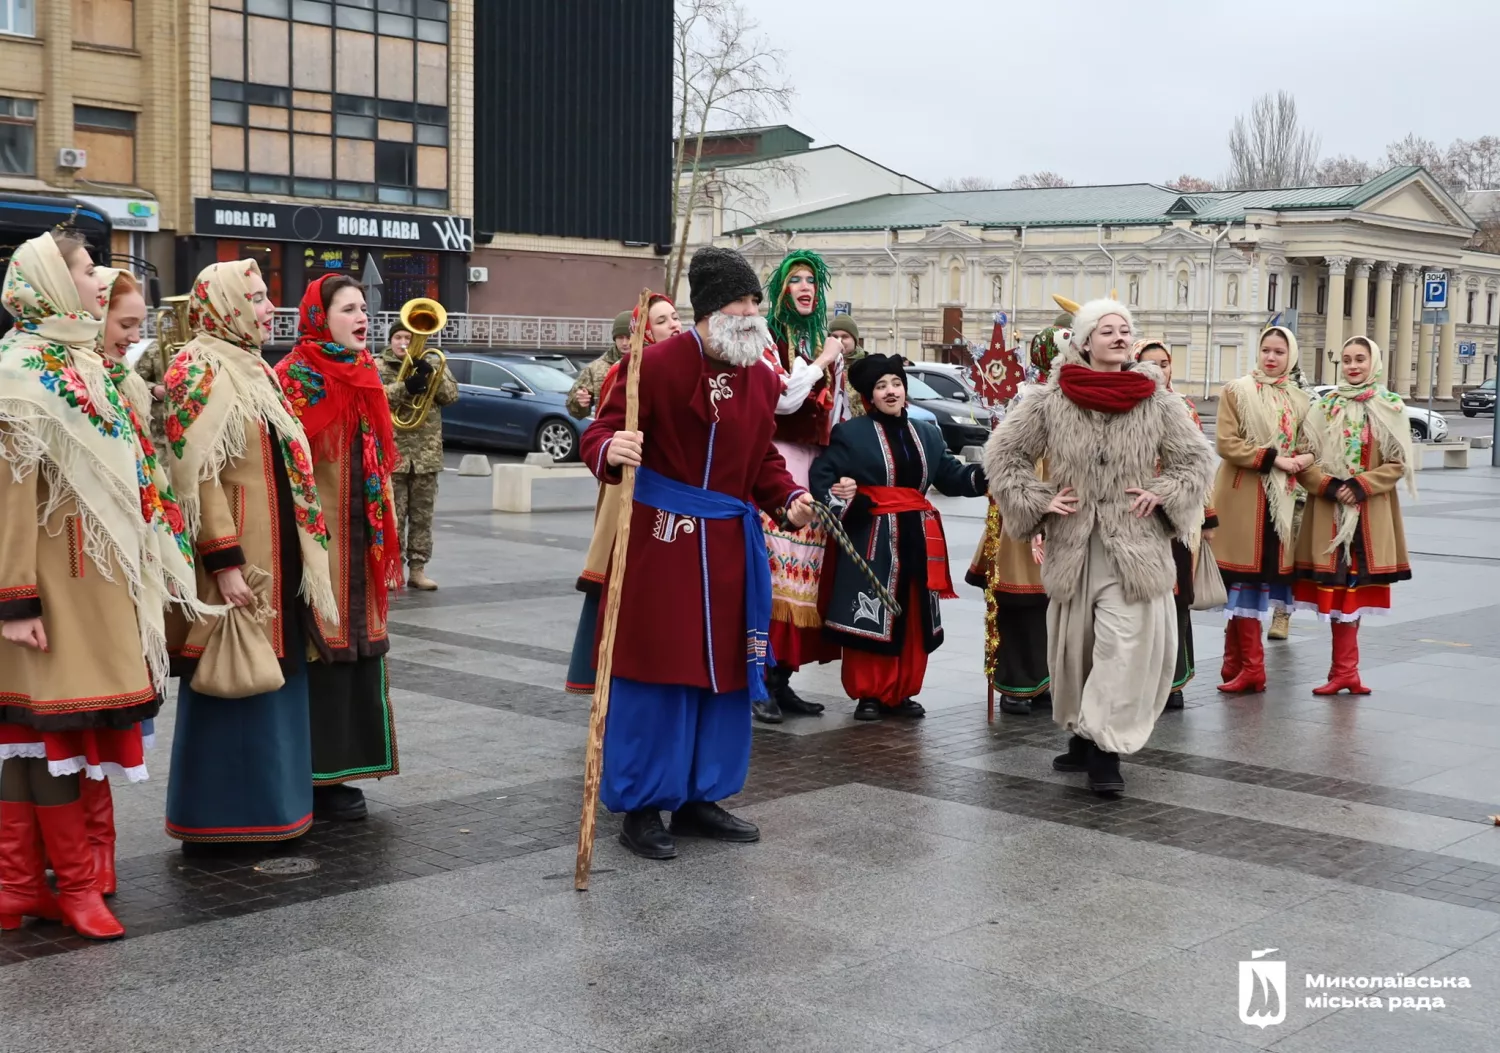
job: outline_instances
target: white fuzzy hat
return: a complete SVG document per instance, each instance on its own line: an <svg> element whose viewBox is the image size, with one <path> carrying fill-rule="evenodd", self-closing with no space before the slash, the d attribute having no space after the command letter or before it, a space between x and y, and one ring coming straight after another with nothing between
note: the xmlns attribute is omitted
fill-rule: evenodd
<svg viewBox="0 0 1500 1053"><path fill-rule="evenodd" d="M1135 325L1133 317L1128 307L1114 299L1102 298L1086 302L1074 312L1071 346L1080 356L1084 353L1089 340L1103 318L1109 315L1117 315L1123 317L1134 333Z"/></svg>

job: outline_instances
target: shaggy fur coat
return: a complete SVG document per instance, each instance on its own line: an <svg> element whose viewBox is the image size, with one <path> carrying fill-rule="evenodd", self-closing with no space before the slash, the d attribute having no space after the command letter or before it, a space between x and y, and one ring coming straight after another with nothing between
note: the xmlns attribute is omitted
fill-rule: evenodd
<svg viewBox="0 0 1500 1053"><path fill-rule="evenodd" d="M1129 602L1143 602L1172 592L1176 578L1170 538L1186 541L1201 523L1214 471L1214 449L1184 411L1180 399L1166 390L1161 371L1149 363L1132 366L1155 380L1158 391L1124 414L1087 411L1066 398L1059 385L1060 368L1042 391L1024 400L992 434L984 450L985 472L1007 533L1018 539L1045 534L1042 583L1052 601L1069 602L1080 588L1091 535L1098 530ZM1149 489L1163 499L1157 514L1142 519L1131 512L1129 488ZM1077 512L1063 517L1046 511L1056 492L1070 485L1079 499ZM1047 457L1048 479L1037 478L1036 462ZM1062 360L1081 361L1071 349Z"/></svg>

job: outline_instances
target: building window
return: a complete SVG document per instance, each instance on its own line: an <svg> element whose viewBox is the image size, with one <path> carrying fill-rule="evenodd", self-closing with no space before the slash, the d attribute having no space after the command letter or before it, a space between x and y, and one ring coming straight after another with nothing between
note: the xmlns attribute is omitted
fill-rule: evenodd
<svg viewBox="0 0 1500 1053"><path fill-rule="evenodd" d="M376 141L375 166L379 201L386 203L413 203L412 187L414 172L414 153L411 143Z"/></svg>
<svg viewBox="0 0 1500 1053"><path fill-rule="evenodd" d="M74 144L88 152L88 163L84 173L92 181L119 184L132 184L135 180L135 141L136 115L132 112L88 106L74 105Z"/></svg>
<svg viewBox="0 0 1500 1053"><path fill-rule="evenodd" d="M217 261L222 262L231 262L247 258L256 260L273 302L281 303L283 290L282 277L282 245L278 243L251 242L229 239L219 239L217 245Z"/></svg>
<svg viewBox="0 0 1500 1053"><path fill-rule="evenodd" d="M1467 294L1466 312L1466 322L1473 325L1475 316L1475 308L1477 296L1477 291L1473 290L1469 290Z"/></svg>
<svg viewBox="0 0 1500 1053"><path fill-rule="evenodd" d="M73 5L73 42L122 49L131 49L135 47L134 28L134 0L74 0Z"/></svg>
<svg viewBox="0 0 1500 1053"><path fill-rule="evenodd" d="M0 0L0 33L29 36L35 36L35 0Z"/></svg>
<svg viewBox="0 0 1500 1053"><path fill-rule="evenodd" d="M1344 290L1343 316L1347 317L1352 317L1352 311L1354 287L1352 283L1346 283Z"/></svg>
<svg viewBox="0 0 1500 1053"><path fill-rule="evenodd" d="M1486 318L1485 322L1486 326L1494 324L1494 309L1496 297L1496 293L1488 293L1486 299Z"/></svg>
<svg viewBox="0 0 1500 1053"><path fill-rule="evenodd" d="M12 98L0 96L0 173L11 175L35 175L35 128L37 105L34 100Z"/></svg>
<svg viewBox="0 0 1500 1053"><path fill-rule="evenodd" d="M1327 281L1323 278L1319 278L1317 282L1316 297L1316 314L1321 315L1327 315Z"/></svg>
<svg viewBox="0 0 1500 1053"><path fill-rule="evenodd" d="M1271 274L1268 278L1268 289L1267 310L1273 313L1277 311L1278 293L1279 276L1275 274Z"/></svg>
<svg viewBox="0 0 1500 1053"><path fill-rule="evenodd" d="M1300 293L1300 276L1292 275L1290 283L1288 301L1288 310L1297 310L1299 305Z"/></svg>

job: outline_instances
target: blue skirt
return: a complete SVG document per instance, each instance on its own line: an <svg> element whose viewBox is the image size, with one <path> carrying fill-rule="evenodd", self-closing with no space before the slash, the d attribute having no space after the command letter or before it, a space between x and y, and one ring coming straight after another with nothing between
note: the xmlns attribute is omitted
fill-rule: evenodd
<svg viewBox="0 0 1500 1053"><path fill-rule="evenodd" d="M312 756L307 670L299 655L296 668L279 690L236 700L197 693L185 678L180 680L166 809L166 832L177 840L197 842L273 842L299 837L311 826L313 807Z"/></svg>
<svg viewBox="0 0 1500 1053"><path fill-rule="evenodd" d="M1290 584L1272 583L1238 582L1229 586L1227 590L1228 601L1225 608L1227 617L1236 618L1264 619L1278 610L1290 611L1293 607L1292 588Z"/></svg>

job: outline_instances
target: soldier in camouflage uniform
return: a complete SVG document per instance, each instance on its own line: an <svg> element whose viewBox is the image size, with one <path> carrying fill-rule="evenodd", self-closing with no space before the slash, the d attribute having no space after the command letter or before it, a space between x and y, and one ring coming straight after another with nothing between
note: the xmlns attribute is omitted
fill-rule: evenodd
<svg viewBox="0 0 1500 1053"><path fill-rule="evenodd" d="M848 380L853 365L865 356L866 352L859 344L860 335L857 325L850 315L836 315L829 325L829 335L838 338L843 346L845 387L839 423L850 418L866 415L863 401Z"/></svg>
<svg viewBox="0 0 1500 1053"><path fill-rule="evenodd" d="M161 345L154 339L135 365L135 372L147 382L152 398L149 424L150 438L158 451L166 449L165 425L166 395Z"/></svg>
<svg viewBox="0 0 1500 1053"><path fill-rule="evenodd" d="M424 573L432 553L432 522L440 475L444 467L440 408L458 400L458 389L451 372L445 372L425 421L417 429L395 431L400 460L392 477L397 523L401 538L401 548L408 565L408 583L412 588L430 592L439 586ZM379 360L381 379L393 413L409 411L413 397L427 391L433 367L430 362L420 359L404 384L396 381L411 340L411 333L397 321L390 329L389 346L382 350Z"/></svg>
<svg viewBox="0 0 1500 1053"><path fill-rule="evenodd" d="M604 380L610 368L615 365L629 348L632 311L628 310L619 314L613 324L612 333L614 346L583 369L568 394L566 401L566 409L576 420L590 417L596 407Z"/></svg>

